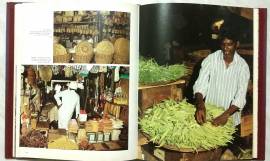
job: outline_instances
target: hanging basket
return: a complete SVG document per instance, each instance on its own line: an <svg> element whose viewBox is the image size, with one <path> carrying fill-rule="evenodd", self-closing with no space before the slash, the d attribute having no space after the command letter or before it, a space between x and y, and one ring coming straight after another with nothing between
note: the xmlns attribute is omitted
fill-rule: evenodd
<svg viewBox="0 0 270 161"><path fill-rule="evenodd" d="M50 81L52 77L53 72L52 71L51 67L49 66L42 66L37 70L39 71L39 75L41 79L42 80L46 82Z"/></svg>
<svg viewBox="0 0 270 161"><path fill-rule="evenodd" d="M129 64L129 55L130 53L129 40L128 40L124 38L119 38L115 41L114 46L115 51L114 58L114 63L119 64Z"/></svg>
<svg viewBox="0 0 270 161"><path fill-rule="evenodd" d="M112 63L112 60L114 52L114 48L113 44L109 41L108 40L104 40L99 43L98 44L96 48L95 61L96 63L101 64L108 64Z"/></svg>
<svg viewBox="0 0 270 161"><path fill-rule="evenodd" d="M74 60L75 63L89 63L93 57L93 49L91 43L90 43L87 41L81 41L76 47L75 49Z"/></svg>
<svg viewBox="0 0 270 161"><path fill-rule="evenodd" d="M60 44L54 44L53 51L53 62L56 63L67 63L69 62L71 57L70 54L68 54L65 48L65 47Z"/></svg>

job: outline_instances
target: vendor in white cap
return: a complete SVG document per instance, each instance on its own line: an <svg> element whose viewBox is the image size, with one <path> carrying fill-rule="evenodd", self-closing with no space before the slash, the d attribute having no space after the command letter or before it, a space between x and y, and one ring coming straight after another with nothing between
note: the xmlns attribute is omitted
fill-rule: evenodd
<svg viewBox="0 0 270 161"><path fill-rule="evenodd" d="M78 87L77 82L71 82L69 85L69 89L62 91L59 92L54 95L55 100L56 100L59 107L60 107L58 113L58 128L67 130L68 128L68 124L70 120L72 117L74 110L76 110L76 118L78 117L80 110L80 100L79 96L75 91Z"/></svg>

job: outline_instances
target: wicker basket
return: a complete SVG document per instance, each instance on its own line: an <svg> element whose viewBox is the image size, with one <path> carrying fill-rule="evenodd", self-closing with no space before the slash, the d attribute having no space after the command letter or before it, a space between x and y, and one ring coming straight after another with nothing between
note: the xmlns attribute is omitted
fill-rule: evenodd
<svg viewBox="0 0 270 161"><path fill-rule="evenodd" d="M114 63L119 64L129 64L129 52L130 54L129 45L129 40L128 40L124 38L119 38L115 41L114 46L115 51L114 58Z"/></svg>
<svg viewBox="0 0 270 161"><path fill-rule="evenodd" d="M98 44L96 48L95 61L96 63L103 64L108 64L112 63L113 56L114 52L114 48L113 44L109 41L108 40L104 40L99 43Z"/></svg>
<svg viewBox="0 0 270 161"><path fill-rule="evenodd" d="M71 58L70 54L68 54L65 48L65 47L60 44L54 44L53 51L53 62L56 63L67 63L69 62Z"/></svg>
<svg viewBox="0 0 270 161"><path fill-rule="evenodd" d="M50 66L41 66L38 71L39 71L39 75L41 79L42 80L46 82L50 81L52 77L53 73L52 74L52 70Z"/></svg>
<svg viewBox="0 0 270 161"><path fill-rule="evenodd" d="M75 49L74 60L75 63L89 63L93 57L93 51L92 44L87 41L81 41L76 47Z"/></svg>

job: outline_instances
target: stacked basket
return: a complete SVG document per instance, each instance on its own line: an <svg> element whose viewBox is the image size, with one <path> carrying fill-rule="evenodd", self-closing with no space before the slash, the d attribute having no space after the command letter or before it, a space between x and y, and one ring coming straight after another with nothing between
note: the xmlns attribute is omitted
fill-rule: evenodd
<svg viewBox="0 0 270 161"><path fill-rule="evenodd" d="M114 63L119 64L128 64L129 62L129 40L128 40L124 38L119 38L115 41L114 46L115 50L114 59Z"/></svg>
<svg viewBox="0 0 270 161"><path fill-rule="evenodd" d="M107 40L104 40L99 43L98 44L96 48L95 61L96 63L103 64L108 64L112 63L112 60L114 52L114 46L111 42Z"/></svg>
<svg viewBox="0 0 270 161"><path fill-rule="evenodd" d="M76 63L90 63L91 60L93 56L93 49L91 43L90 43L87 41L82 41L76 46L75 50L74 61Z"/></svg>
<svg viewBox="0 0 270 161"><path fill-rule="evenodd" d="M53 51L53 62L56 63L68 63L70 60L70 56L67 52L65 48L65 47L60 44L54 44Z"/></svg>

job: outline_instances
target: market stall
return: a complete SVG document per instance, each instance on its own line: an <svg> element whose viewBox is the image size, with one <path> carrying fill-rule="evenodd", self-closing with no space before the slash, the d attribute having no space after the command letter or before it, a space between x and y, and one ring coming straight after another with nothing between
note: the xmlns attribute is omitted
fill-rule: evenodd
<svg viewBox="0 0 270 161"><path fill-rule="evenodd" d="M87 63L112 64L110 63L119 64L129 64L129 53L130 21L130 17L129 13L124 12L108 11L60 11L54 13L54 63Z"/></svg>
<svg viewBox="0 0 270 161"><path fill-rule="evenodd" d="M51 149L68 149L97 150L115 150L126 149L128 145L128 118L129 68L121 66L108 66L78 65L74 66L58 65L27 65L21 66L22 70L21 75L21 110L20 108L21 119L20 123L21 125L20 146L27 147L43 147Z"/></svg>

